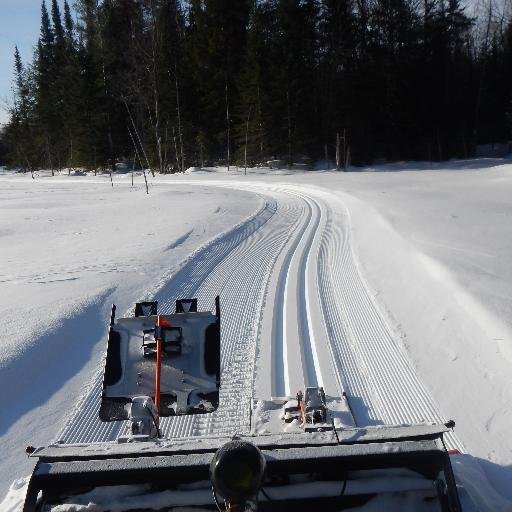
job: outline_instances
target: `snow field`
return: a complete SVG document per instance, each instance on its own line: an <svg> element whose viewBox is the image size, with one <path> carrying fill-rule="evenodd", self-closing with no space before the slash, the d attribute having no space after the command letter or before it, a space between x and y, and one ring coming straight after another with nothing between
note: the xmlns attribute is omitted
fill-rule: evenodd
<svg viewBox="0 0 512 512"><path fill-rule="evenodd" d="M493 235L474 228L478 219L472 216L468 229L484 237L487 247L484 251L478 238L460 240L467 231L440 223L430 226L445 198L452 197L458 218L465 213L463 201L448 189L463 182L467 197L474 186L475 200L484 183L500 198L512 181L500 170L446 172L349 174L300 175L292 179L287 175L257 177L203 175L160 179L151 188L162 194L172 186L184 191L207 190L218 210L229 204L244 221L237 223L234 215L218 223L217 236L202 235L194 220L171 233L172 240L151 279L144 275L145 285L127 289L128 297L117 311L120 316L134 300L158 298L162 312L173 311L175 297L197 295L201 306L212 306L215 295L221 293L223 382L220 408L214 415L166 419L162 428L169 437L241 432L249 429L249 400L291 393L307 385L323 384L330 395L347 392L358 426L456 419L458 436L449 435L448 444L480 457L462 456L455 459L455 472L481 511L510 510L512 505L485 480L486 476L506 495L507 466L510 469L510 378L510 319L497 321L495 311L503 285L493 283L491 308L482 306L480 291L489 292L491 275L478 274L476 294L456 272L467 268L458 264L466 255L472 269L484 269L495 245ZM66 442L114 440L125 426L117 423L101 425L96 419L101 383L97 357L89 366L89 374L98 376L75 394L82 395L74 415L58 437ZM101 289L90 301L106 311L109 300L119 301L120 288ZM487 196L482 214L503 215L504 207ZM446 259L447 244L443 239L452 240L457 259ZM426 251L427 247L443 247L443 254ZM242 203L252 198L252 216ZM85 316L85 324L99 321L93 314ZM498 263L492 270L494 275L502 275ZM408 183L400 196L399 186ZM63 400L55 410L63 410Z"/></svg>

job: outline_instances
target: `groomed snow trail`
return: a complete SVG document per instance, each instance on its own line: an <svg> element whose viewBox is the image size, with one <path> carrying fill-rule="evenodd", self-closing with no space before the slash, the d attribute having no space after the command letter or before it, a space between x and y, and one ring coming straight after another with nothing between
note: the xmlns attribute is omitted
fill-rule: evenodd
<svg viewBox="0 0 512 512"><path fill-rule="evenodd" d="M247 431L250 426L250 399L293 394L306 386L322 385L330 396L347 392L357 425L396 424L444 421L433 398L419 380L404 348L388 326L363 279L351 246L349 216L339 196L319 190L289 185L265 185L258 183L207 182L209 186L223 186L258 193L264 200L264 205L255 215L194 253L174 276L164 278L157 292L148 292L147 300L155 295L162 313L173 313L175 298L197 295L201 309L212 305L216 294L221 295L222 379L219 408L214 414L164 419L161 433L170 438L216 433L231 434ZM59 437L64 442L114 441L126 426L121 422L103 424L98 421L97 414L101 389L101 370L85 393L74 415ZM449 446L463 448L453 434L449 439Z"/></svg>

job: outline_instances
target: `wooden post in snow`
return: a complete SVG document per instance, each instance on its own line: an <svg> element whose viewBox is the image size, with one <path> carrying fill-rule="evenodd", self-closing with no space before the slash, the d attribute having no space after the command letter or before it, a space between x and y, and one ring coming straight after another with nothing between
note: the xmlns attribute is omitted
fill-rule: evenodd
<svg viewBox="0 0 512 512"><path fill-rule="evenodd" d="M176 166L179 173L181 171L180 158L178 152L178 148L176 136L176 131L174 125L173 128L173 138L175 153Z"/></svg>
<svg viewBox="0 0 512 512"><path fill-rule="evenodd" d="M228 91L228 84L226 79L225 90L226 111L227 133L227 167L228 173L230 170L230 127L229 112Z"/></svg>
<svg viewBox="0 0 512 512"><path fill-rule="evenodd" d="M132 115L125 98L123 98L123 101L125 105L127 111L134 131L134 133L137 139L142 153L145 159L149 169L154 177L155 177L154 171L151 167L150 163L141 140L139 133L133 119Z"/></svg>
<svg viewBox="0 0 512 512"><path fill-rule="evenodd" d="M346 134L346 130L344 127L343 136L343 147L344 167L344 171L346 172L348 164L347 164L349 156L347 153Z"/></svg>
<svg viewBox="0 0 512 512"><path fill-rule="evenodd" d="M177 74L177 66L176 59L174 64L175 72L174 71L175 78L176 100L177 117L178 125L178 135L180 143L180 164L181 162L180 170L183 174L185 170L184 166L185 164L184 156L183 135L181 120L180 98L178 81Z"/></svg>
<svg viewBox="0 0 512 512"><path fill-rule="evenodd" d="M132 164L131 181L131 186L133 189L134 183L134 171L136 159L136 154L134 153L133 161Z"/></svg>
<svg viewBox="0 0 512 512"><path fill-rule="evenodd" d="M134 146L135 155L138 160L142 170L145 182L146 189L146 193L149 194L149 192L146 174L145 172L143 163L138 151L133 135L129 127L127 127L130 137Z"/></svg>
<svg viewBox="0 0 512 512"><path fill-rule="evenodd" d="M68 176L70 175L70 171L73 164L73 140L74 139L70 138L70 160L68 166Z"/></svg>
<svg viewBox="0 0 512 512"><path fill-rule="evenodd" d="M336 135L336 170L339 171L341 166L340 144L340 136L339 131Z"/></svg>
<svg viewBox="0 0 512 512"><path fill-rule="evenodd" d="M251 108L249 108L248 114L246 122L245 145L244 154L244 175L248 174L247 173L247 153L248 137L248 133L249 123L251 112Z"/></svg>

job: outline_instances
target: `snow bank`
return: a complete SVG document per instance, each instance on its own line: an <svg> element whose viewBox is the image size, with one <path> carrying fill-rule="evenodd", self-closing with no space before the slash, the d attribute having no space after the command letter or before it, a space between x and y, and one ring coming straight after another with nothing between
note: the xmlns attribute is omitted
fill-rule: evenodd
<svg viewBox="0 0 512 512"><path fill-rule="evenodd" d="M192 166L194 167L190 167L185 170L185 174L204 173L208 171L203 170L201 167L196 167Z"/></svg>
<svg viewBox="0 0 512 512"><path fill-rule="evenodd" d="M9 488L7 493L2 502L0 502L0 512L20 512L23 508L24 503L26 494L28 487L30 477L26 477L14 481Z"/></svg>

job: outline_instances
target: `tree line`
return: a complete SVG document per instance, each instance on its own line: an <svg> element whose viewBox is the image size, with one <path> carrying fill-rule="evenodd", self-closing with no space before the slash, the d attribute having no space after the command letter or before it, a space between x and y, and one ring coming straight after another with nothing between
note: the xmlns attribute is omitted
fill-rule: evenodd
<svg viewBox="0 0 512 512"><path fill-rule="evenodd" d="M471 156L477 144L508 140L512 110L512 24L489 3L481 18L470 18L458 0L110 0L77 0L71 7L67 0L43 0L41 7L41 30L32 61L24 64L15 48L14 98L9 121L0 138L10 164L27 169L77 167L89 169L112 168L122 159L159 172L179 172L191 165L231 164L246 160L253 165L275 157L291 163L303 157L334 159L336 139L342 134L355 164L384 159L416 159L435 160Z"/></svg>

